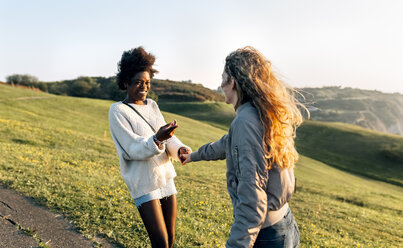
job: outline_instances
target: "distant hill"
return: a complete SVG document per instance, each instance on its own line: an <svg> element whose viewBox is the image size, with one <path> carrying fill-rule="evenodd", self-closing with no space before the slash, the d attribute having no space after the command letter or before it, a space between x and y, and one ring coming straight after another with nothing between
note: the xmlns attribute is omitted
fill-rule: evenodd
<svg viewBox="0 0 403 248"><path fill-rule="evenodd" d="M349 88L333 87L325 87L321 88L307 88L299 89L306 99L300 99L309 109L311 113L311 119L315 120L333 122L340 122L352 124L378 131L403 135L403 95L397 93L389 94L376 91Z"/></svg>
<svg viewBox="0 0 403 248"><path fill-rule="evenodd" d="M169 80L152 79L152 89L156 94L160 100L165 101L181 101L179 102L188 101L196 102L213 101L224 101L224 95L220 94L213 90L206 88L200 84L194 84L190 82L180 82Z"/></svg>
<svg viewBox="0 0 403 248"><path fill-rule="evenodd" d="M16 73L15 80L9 79L11 80L10 84L40 89L42 91L58 95L62 95L93 98L114 100L117 101L124 99L126 94L125 92L120 90L116 83L116 77L88 77L82 76L72 80L67 80L51 82L27 81L22 80L24 75L20 76ZM159 99L167 101L189 101L193 102L214 101L224 101L224 96L213 90L204 87L200 84L194 84L189 81L183 81L179 82L170 80L152 79L151 88L148 97L157 100ZM33 76L25 76L28 78Z"/></svg>

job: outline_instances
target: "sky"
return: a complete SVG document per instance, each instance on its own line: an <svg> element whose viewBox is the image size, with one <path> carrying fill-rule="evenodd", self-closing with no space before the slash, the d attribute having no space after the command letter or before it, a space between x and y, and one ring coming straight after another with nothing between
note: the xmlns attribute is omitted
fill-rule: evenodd
<svg viewBox="0 0 403 248"><path fill-rule="evenodd" d="M29 74L37 77L42 81L52 81L72 79L82 76L114 76L117 71L117 64L123 52L140 45L156 56L156 69L160 71L154 78L182 81L189 80L215 90L220 84L225 58L231 51L249 45L258 49L271 61L276 72L285 82L294 87L310 87L337 86L403 93L403 1L397 0L260 0L241 0L147 1L74 0L64 1L0 0L0 81L4 81L9 74Z"/></svg>

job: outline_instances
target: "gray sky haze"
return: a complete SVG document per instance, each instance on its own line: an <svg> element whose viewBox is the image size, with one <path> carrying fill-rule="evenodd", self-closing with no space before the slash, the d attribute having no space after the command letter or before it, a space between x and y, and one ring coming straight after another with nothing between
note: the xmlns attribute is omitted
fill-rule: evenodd
<svg viewBox="0 0 403 248"><path fill-rule="evenodd" d="M256 47L273 63L274 67L284 80L294 87L317 87L333 85L366 89L375 89L385 92L403 92L403 0L358 0L332 1L328 0L262 1L253 0L189 1L98 1L82 0L58 1L0 0L0 81L5 81L6 76L16 73L34 75L42 81L73 79L79 76L112 76L116 74L118 62L123 51L142 45L146 50L157 56L156 67L160 72L155 78L177 80L188 80L215 89L219 86L225 58L232 50L248 45Z"/></svg>

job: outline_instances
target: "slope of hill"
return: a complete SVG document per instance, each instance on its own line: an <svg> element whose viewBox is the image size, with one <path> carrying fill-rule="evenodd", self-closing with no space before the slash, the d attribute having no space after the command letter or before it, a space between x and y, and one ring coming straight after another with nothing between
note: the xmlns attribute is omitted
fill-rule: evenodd
<svg viewBox="0 0 403 248"><path fill-rule="evenodd" d="M299 90L302 95L299 95L300 101L306 104L311 112L311 119L315 120L333 122L340 122L357 125L365 128L393 134L403 134L403 95L396 93L392 94L388 94L377 91L363 90L359 89L335 87L325 87L321 88L303 88ZM72 80L65 80L58 82L14 82L14 84L18 84L30 87L35 87L53 94L95 98L102 99L108 99L117 101L125 98L125 93L118 88L115 81L115 77L86 77L82 76ZM215 101L219 102L224 101L224 96L216 91L204 87L200 84L193 84L189 81L181 81L181 82L169 80L152 79L152 88L149 94L151 98L165 102L196 102ZM19 77L15 74L16 78L24 78L23 75Z"/></svg>
<svg viewBox="0 0 403 248"><path fill-rule="evenodd" d="M299 152L304 155L315 159L344 170L368 177L403 186L403 136L385 134L355 126L342 123L329 123L310 121L306 121L297 131L297 135L296 144Z"/></svg>
<svg viewBox="0 0 403 248"><path fill-rule="evenodd" d="M194 84L190 82L180 82L169 80L152 79L152 89L156 94L161 101L173 101L177 102L190 101L196 102L213 101L224 101L224 96L210 89L206 88L200 84Z"/></svg>
<svg viewBox="0 0 403 248"><path fill-rule="evenodd" d="M91 239L99 235L105 236L126 247L146 247L148 241L146 232L119 173L119 164L113 143L109 135L107 115L111 101L57 96L0 85L0 171L0 181L36 199L70 218L77 227ZM303 156L295 169L298 180L297 192L290 204L298 222L301 233L301 247L399 247L403 242L401 230L401 219L403 195L401 187L354 176L312 159ZM200 162L183 166L176 165L177 174L178 202L177 247L223 247L232 221L232 208L226 189L225 172L226 168L223 160L215 162ZM194 149L207 142L215 140L225 134L224 130L174 114L164 113L166 120L177 119L180 127L177 131L177 136Z"/></svg>
<svg viewBox="0 0 403 248"><path fill-rule="evenodd" d="M301 102L305 103L310 111L312 120L332 122L340 122L357 125L366 128L387 133L403 135L403 95L399 94L388 94L377 91L335 87L324 87L322 88L305 88L299 89L300 93L306 98L299 97ZM215 119L209 120L209 116L203 116L203 113L193 113L196 111L202 111L197 103L191 103L182 105L183 109L179 111L174 109L175 105L170 98L161 98L160 103L163 109L171 112L180 113L186 112L186 116L190 117L197 116L199 120L207 121L211 124L216 125L220 124L228 125L234 116L226 107L218 107L224 103L209 103L208 108L220 109L224 111L222 116L213 116L220 119Z"/></svg>
<svg viewBox="0 0 403 248"><path fill-rule="evenodd" d="M390 135L377 132L351 125L340 123L328 123L313 121L305 121L303 125L297 130L297 135L296 144L299 152L304 155L336 167L345 170L361 175L403 186L403 137L396 135ZM232 105L228 105L223 103L166 103L162 102L160 105L161 109L208 123L220 128L227 130L231 122L235 115Z"/></svg>
<svg viewBox="0 0 403 248"><path fill-rule="evenodd" d="M403 135L403 95L396 93L392 94L388 94L376 91L336 87L325 87L321 88L302 88L300 92L304 95L305 99L300 99L308 106L311 111L311 119L332 122L342 122L356 125L378 131Z"/></svg>
<svg viewBox="0 0 403 248"><path fill-rule="evenodd" d="M195 102L182 102L184 103L159 101L158 104L161 110L182 115L187 117L201 121L222 129L227 130L235 116L235 113L232 105L225 104L224 102L201 102L203 103Z"/></svg>

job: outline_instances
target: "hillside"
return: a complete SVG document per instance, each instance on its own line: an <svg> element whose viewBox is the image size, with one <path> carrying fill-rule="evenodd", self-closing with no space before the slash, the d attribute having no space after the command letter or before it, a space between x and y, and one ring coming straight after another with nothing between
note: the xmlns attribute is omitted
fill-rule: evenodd
<svg viewBox="0 0 403 248"><path fill-rule="evenodd" d="M360 175L398 185L403 186L403 137L396 135L390 135L373 131L355 126L341 123L328 123L312 121L306 121L297 131L296 145L299 152L304 155L338 168Z"/></svg>
<svg viewBox="0 0 403 248"><path fill-rule="evenodd" d="M100 236L107 237L124 247L147 247L147 235L127 190L120 177L119 164L115 149L109 134L107 115L111 101L59 96L0 85L0 172L0 182L34 198L41 203L66 216L89 238ZM303 156L296 167L297 191L290 204L301 230L301 247L400 247L403 243L401 228L403 192L400 187L355 176L331 167L314 159ZM226 189L224 160L215 162L200 162L183 166L176 164L178 197L177 247L222 247L228 234L232 218L232 208ZM194 149L207 142L215 140L225 134L224 130L181 116L164 112L167 121L177 118L179 125L177 135L184 143L188 144Z"/></svg>
<svg viewBox="0 0 403 248"><path fill-rule="evenodd" d="M310 110L312 120L332 122L340 122L356 125L377 131L403 135L403 95L397 93L393 94L388 94L377 91L363 90L359 89L335 87L324 87L320 88L302 88L297 90L302 94L297 95L300 101L304 103ZM81 77L71 80L66 80L55 82L39 82L37 78L29 75L24 75L14 74L15 81L14 84L37 88L43 91L59 95L64 95L102 99L106 99L118 101L125 97L125 93L118 88L115 81L115 77ZM194 84L189 81L181 81L181 82L169 80L152 79L152 87L148 97L165 103L176 102L202 102L211 101L220 102L224 101L224 96L216 91L204 87L200 84ZM21 81L24 78L34 78L28 82Z"/></svg>
<svg viewBox="0 0 403 248"><path fill-rule="evenodd" d="M227 130L235 116L235 113L233 107L223 102L182 102L184 103L159 101L158 103L161 110L168 112L174 113L178 114L207 123L211 125L222 129Z"/></svg>
<svg viewBox="0 0 403 248"><path fill-rule="evenodd" d="M304 155L344 170L383 181L403 186L403 137L396 135L390 135L373 131L356 126L340 123L329 123L313 121L305 121L303 125L297 130L297 135L296 144L299 152ZM232 105L212 102L208 103L167 103L161 102L159 107L163 110L186 116L193 119L199 120L217 127L227 130L231 122L235 115Z"/></svg>
<svg viewBox="0 0 403 248"><path fill-rule="evenodd" d="M403 135L403 95L397 93L393 94L388 94L377 91L363 90L359 89L335 87L325 87L321 88L307 88L299 89L306 99L299 99L308 106L311 112L311 118L315 120L333 122L340 122L352 124L378 131Z"/></svg>
<svg viewBox="0 0 403 248"><path fill-rule="evenodd" d="M164 101L186 102L190 101L194 102L215 101L224 101L224 96L210 89L206 88L200 84L194 84L190 82L180 82L169 80L152 79L152 89L157 95L159 100Z"/></svg>
<svg viewBox="0 0 403 248"><path fill-rule="evenodd" d="M341 122L355 125L377 131L393 134L403 135L403 95L399 94L390 94L374 91L348 88L332 87L325 87L321 88L306 88L298 89L304 98L300 96L299 100L305 104L310 111L311 116L311 120L330 122ZM200 120L207 121L211 124L215 125L221 122L225 125L231 124L229 120L233 118L226 108L220 108L224 111L223 116L219 116L219 120L208 120L209 116L202 117L200 113L190 113L193 111L199 111L199 104L195 102L189 104L180 111L186 112L185 116L199 115ZM159 91L155 93L160 97L160 103L167 111L176 112L172 109L175 105L173 102L177 99L182 102L187 99L180 97L180 90L176 98L172 92L165 93L171 97L161 97L162 92ZM217 102L209 104L209 108L214 108L218 109L222 103ZM211 110L206 110L205 114ZM190 92L193 88L189 87ZM186 93L191 95L192 93Z"/></svg>

